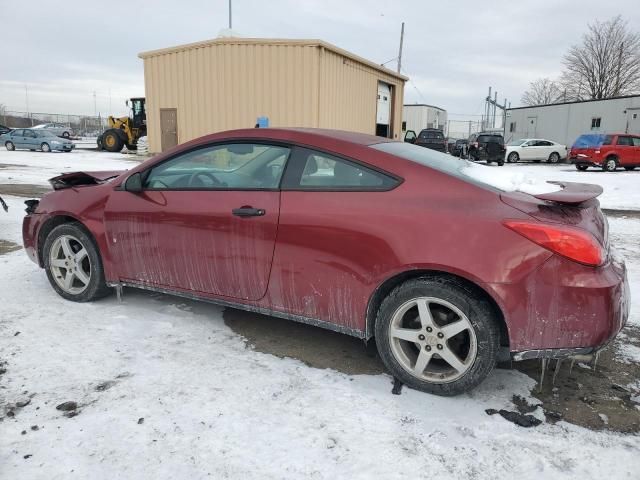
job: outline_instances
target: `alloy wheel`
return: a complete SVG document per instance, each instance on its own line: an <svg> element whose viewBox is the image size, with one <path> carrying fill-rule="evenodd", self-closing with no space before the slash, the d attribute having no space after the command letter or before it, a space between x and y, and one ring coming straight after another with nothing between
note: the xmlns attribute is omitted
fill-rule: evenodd
<svg viewBox="0 0 640 480"><path fill-rule="evenodd" d="M452 304L442 299L431 297L421 297L407 301L397 309L392 318L389 328L389 340L392 354L405 371L420 380L435 383L450 383L461 377L472 367L477 356L477 338L472 324L464 313Z"/></svg>
<svg viewBox="0 0 640 480"><path fill-rule="evenodd" d="M61 235L54 242L50 250L49 257L49 267L54 279L59 287L65 292L73 295L77 295L81 293L88 287L91 277L91 263L89 259L88 252L82 243L75 237L71 235Z"/></svg>
<svg viewBox="0 0 640 480"><path fill-rule="evenodd" d="M605 165L605 169L610 172L612 172L616 170L617 165L615 160L614 159L610 159L606 161Z"/></svg>
<svg viewBox="0 0 640 480"><path fill-rule="evenodd" d="M557 163L559 160L559 155L555 152L551 154L549 158L549 163Z"/></svg>
<svg viewBox="0 0 640 480"><path fill-rule="evenodd" d="M43 143L41 146L41 150L44 152L50 152L51 150L50 146L46 143Z"/></svg>
<svg viewBox="0 0 640 480"><path fill-rule="evenodd" d="M518 160L518 154L515 152L511 152L508 157L508 161L511 163L516 163Z"/></svg>
<svg viewBox="0 0 640 480"><path fill-rule="evenodd" d="M13 151L15 150L15 146L12 141L7 141L5 145L6 149L9 151Z"/></svg>

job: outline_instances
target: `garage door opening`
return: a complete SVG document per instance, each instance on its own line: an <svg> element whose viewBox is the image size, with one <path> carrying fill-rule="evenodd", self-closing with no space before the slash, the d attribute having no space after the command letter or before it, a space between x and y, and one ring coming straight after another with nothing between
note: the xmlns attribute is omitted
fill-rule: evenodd
<svg viewBox="0 0 640 480"><path fill-rule="evenodd" d="M392 134L390 126L391 120L391 86L383 82L378 82L377 102L376 125L376 136L391 138Z"/></svg>

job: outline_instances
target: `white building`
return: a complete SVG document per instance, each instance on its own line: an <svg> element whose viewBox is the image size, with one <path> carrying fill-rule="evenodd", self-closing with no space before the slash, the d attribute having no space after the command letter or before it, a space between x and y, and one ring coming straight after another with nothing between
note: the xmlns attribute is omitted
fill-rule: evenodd
<svg viewBox="0 0 640 480"><path fill-rule="evenodd" d="M402 131L414 130L418 134L422 129L429 128L436 128L444 131L447 124L447 111L435 106L423 104L405 104L403 107L403 114Z"/></svg>
<svg viewBox="0 0 640 480"><path fill-rule="evenodd" d="M640 95L633 95L601 100L591 100L527 107L512 108L507 110L507 115L505 133L505 142L521 138L544 138L571 146L580 134L592 132L612 133L619 132L640 134Z"/></svg>

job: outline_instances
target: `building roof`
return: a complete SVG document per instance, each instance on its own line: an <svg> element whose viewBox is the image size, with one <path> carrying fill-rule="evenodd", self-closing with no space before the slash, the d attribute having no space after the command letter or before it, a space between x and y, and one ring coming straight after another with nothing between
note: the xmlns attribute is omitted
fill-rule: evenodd
<svg viewBox="0 0 640 480"><path fill-rule="evenodd" d="M207 40L139 53L137 57L144 59L156 56L188 50L217 45L235 44L264 45L284 45L308 47L316 47L323 48L348 58L359 63L366 65L374 69L404 81L409 81L407 77L359 56L319 39L278 39L256 38L232 37L223 37Z"/></svg>
<svg viewBox="0 0 640 480"><path fill-rule="evenodd" d="M415 103L413 104L404 104L403 107L413 107L417 106L422 107L426 107L435 109L445 112L443 111L447 111L444 109L433 105L425 104L419 104Z"/></svg>
<svg viewBox="0 0 640 480"><path fill-rule="evenodd" d="M572 104L576 104L594 102L603 102L611 100L630 98L640 98L640 94L635 94L633 95L628 95L606 98L608 99L593 99L574 101L562 102L556 103L527 106L509 108L506 110L519 110L533 108L547 107L554 106Z"/></svg>

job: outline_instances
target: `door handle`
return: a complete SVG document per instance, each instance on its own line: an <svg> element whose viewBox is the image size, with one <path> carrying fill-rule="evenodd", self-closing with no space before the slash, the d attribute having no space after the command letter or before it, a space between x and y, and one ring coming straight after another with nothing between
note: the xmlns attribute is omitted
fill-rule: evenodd
<svg viewBox="0 0 640 480"><path fill-rule="evenodd" d="M233 209L232 212L233 216L243 217L264 216L266 212L264 209L258 209L248 206L242 206L244 207Z"/></svg>

